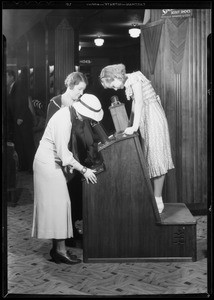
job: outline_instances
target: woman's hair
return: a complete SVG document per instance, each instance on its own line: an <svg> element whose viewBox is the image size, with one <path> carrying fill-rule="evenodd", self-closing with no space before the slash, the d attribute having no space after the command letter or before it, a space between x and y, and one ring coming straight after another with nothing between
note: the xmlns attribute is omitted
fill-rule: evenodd
<svg viewBox="0 0 214 300"><path fill-rule="evenodd" d="M110 65L103 68L101 72L99 77L102 84L104 88L108 88L110 83L116 78L121 80L124 84L126 77L126 70L125 65L121 64L113 64L115 65Z"/></svg>
<svg viewBox="0 0 214 300"><path fill-rule="evenodd" d="M74 86L77 85L81 82L84 82L87 86L88 82L88 80L86 76L86 75L82 74L84 73L78 72L74 72L70 74L66 77L66 78L64 83L67 88L73 89Z"/></svg>

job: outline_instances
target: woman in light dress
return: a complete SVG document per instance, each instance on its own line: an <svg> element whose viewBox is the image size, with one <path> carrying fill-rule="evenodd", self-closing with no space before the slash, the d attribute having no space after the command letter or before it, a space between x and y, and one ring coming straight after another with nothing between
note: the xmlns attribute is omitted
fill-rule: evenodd
<svg viewBox="0 0 214 300"><path fill-rule="evenodd" d="M126 72L125 66L122 64L116 64L112 65L109 65L103 68L100 74L100 81L104 88L110 88L116 90L125 88L125 92L127 100L132 100L132 108L130 118L130 122L131 126L125 129L124 133L130 135L139 130L140 133L144 141L143 145L145 158L146 160L150 178L153 180L154 186L154 194L159 212L160 213L163 211L164 207L162 196L162 191L166 173L174 167L172 159L168 126L166 117L159 97L156 93L149 80L139 71L128 74Z"/></svg>
<svg viewBox="0 0 214 300"><path fill-rule="evenodd" d="M81 96L86 86L85 81L81 81L71 89L67 91L67 96L70 95L71 99L78 99L78 101L71 101L71 104L63 107L53 114L48 122L35 156L33 165L34 177L34 207L32 236L41 239L52 239L53 245L50 254L53 260L57 263L75 264L82 261L65 249L65 239L73 237L73 232L71 212L71 206L69 194L65 176L62 167L69 167L71 171L76 170L80 172L85 178L87 183L91 182L94 185L97 181L95 171L82 165L79 161L75 159L73 154L68 148L68 146L71 135L73 115L77 118L82 121L86 118L91 120L100 121L103 117L103 112L100 101L93 95L87 97ZM69 101L69 96L64 100Z"/></svg>

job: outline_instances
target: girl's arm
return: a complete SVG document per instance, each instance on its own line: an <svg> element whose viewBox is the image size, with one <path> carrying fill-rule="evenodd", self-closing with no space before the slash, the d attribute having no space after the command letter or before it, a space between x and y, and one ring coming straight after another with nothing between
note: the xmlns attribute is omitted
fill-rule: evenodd
<svg viewBox="0 0 214 300"><path fill-rule="evenodd" d="M132 134L138 130L140 123L141 116L142 112L143 104L143 99L142 86L140 81L132 85L133 92L134 96L134 102L132 105L132 110L130 119L131 118L133 114L133 122L132 126L125 129L124 133L127 134Z"/></svg>
<svg viewBox="0 0 214 300"><path fill-rule="evenodd" d="M134 101L132 101L131 109L129 121L128 125L131 126L132 126L134 119Z"/></svg>

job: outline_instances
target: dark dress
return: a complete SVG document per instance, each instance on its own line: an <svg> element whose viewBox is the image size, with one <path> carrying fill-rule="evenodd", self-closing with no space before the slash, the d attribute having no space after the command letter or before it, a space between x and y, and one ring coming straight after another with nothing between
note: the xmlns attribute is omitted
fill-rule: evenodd
<svg viewBox="0 0 214 300"><path fill-rule="evenodd" d="M32 166L33 160L35 153L35 147L33 137L33 120L31 112L28 106L28 97L27 90L25 86L20 80L14 83L10 92L8 95L8 140L14 142L16 151L18 155L19 161L19 170L24 171L32 171ZM23 121L21 125L18 125L17 122L18 119L22 119Z"/></svg>
<svg viewBox="0 0 214 300"><path fill-rule="evenodd" d="M91 126L88 120L81 121L73 117L72 124L73 124L69 146L69 148L73 153L74 157L83 165L90 168L94 168L98 165L102 164L103 160L100 153L98 151L98 139ZM73 228L74 232L74 238L78 239L82 237L81 236L76 229L75 222L82 219L82 176L79 172L75 172L75 176L71 180L67 182L71 201L72 213ZM61 108L61 95L57 95L51 99L47 109L46 125L55 112Z"/></svg>

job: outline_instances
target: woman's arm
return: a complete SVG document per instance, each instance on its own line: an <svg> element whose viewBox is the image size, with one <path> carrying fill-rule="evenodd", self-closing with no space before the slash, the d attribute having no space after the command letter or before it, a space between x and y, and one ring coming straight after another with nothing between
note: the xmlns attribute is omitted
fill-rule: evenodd
<svg viewBox="0 0 214 300"><path fill-rule="evenodd" d="M86 168L75 159L72 152L68 150L68 143L69 143L72 126L72 124L70 120L70 113L68 109L67 112L64 108L63 111L61 110L60 114L56 115L55 118L51 119L52 130L52 134L53 140L55 144L57 153L62 162L62 166L65 167L65 166L69 166L73 169L75 169L81 173L85 178L88 184L90 180L90 182L95 183L97 182L97 177L96 179L95 171L88 168Z"/></svg>
<svg viewBox="0 0 214 300"><path fill-rule="evenodd" d="M52 98L49 103L47 108L46 121L45 128L47 124L51 118L61 107L61 97L59 96L55 96L57 97Z"/></svg>
<svg viewBox="0 0 214 300"><path fill-rule="evenodd" d="M55 144L57 156L59 157L62 163L62 166L66 167L64 166L70 165L75 169L79 171L81 170L83 166L75 159L72 152L68 149L68 145L70 140L72 125L70 118L70 113L68 109L67 107L67 109L63 109L56 113L50 120L48 124L48 127L50 124L51 128L51 132L53 143Z"/></svg>

